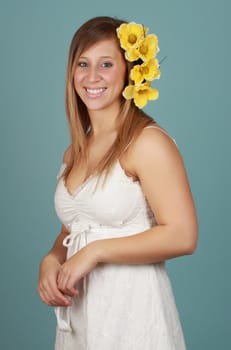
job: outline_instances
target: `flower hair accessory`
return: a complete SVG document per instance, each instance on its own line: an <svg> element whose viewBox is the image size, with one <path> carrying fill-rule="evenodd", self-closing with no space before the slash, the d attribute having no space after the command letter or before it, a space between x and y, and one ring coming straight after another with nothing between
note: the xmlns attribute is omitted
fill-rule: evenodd
<svg viewBox="0 0 231 350"><path fill-rule="evenodd" d="M138 63L135 64L130 72L130 79L134 81L134 84L128 86L124 89L122 94L125 99L134 99L134 103L138 108L142 108L147 104L148 100L155 100L158 98L159 94L158 90L151 87L151 81L158 79L160 76L159 63L156 56L159 51L158 42L158 37L154 34L147 35L148 29L142 25L134 22L121 24L117 29L117 35L120 41L120 45L125 51L125 57L127 61Z"/></svg>

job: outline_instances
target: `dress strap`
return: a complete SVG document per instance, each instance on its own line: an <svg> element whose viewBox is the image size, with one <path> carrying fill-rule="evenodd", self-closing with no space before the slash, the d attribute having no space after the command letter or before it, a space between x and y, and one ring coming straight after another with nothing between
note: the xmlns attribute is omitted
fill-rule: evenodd
<svg viewBox="0 0 231 350"><path fill-rule="evenodd" d="M145 129L149 129L153 128L158 129L170 138L175 144L176 146L177 144L174 138L171 137L165 130L158 126L154 125L149 125L143 128ZM133 142L135 140L133 139L132 139L125 148L123 152L125 152Z"/></svg>
<svg viewBox="0 0 231 350"><path fill-rule="evenodd" d="M56 177L57 181L61 178L66 167L66 163L62 163L58 173Z"/></svg>
<svg viewBox="0 0 231 350"><path fill-rule="evenodd" d="M158 126L154 125L151 125L147 126L143 129L148 129L153 128L158 129L166 135L177 145L177 144L174 138L169 135L165 130Z"/></svg>

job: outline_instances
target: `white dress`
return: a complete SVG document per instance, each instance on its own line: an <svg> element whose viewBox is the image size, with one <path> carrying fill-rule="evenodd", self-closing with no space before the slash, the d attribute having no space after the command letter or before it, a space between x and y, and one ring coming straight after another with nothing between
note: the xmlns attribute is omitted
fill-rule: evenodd
<svg viewBox="0 0 231 350"><path fill-rule="evenodd" d="M91 273L80 282L78 288L82 291L78 297L73 298L73 305L69 307L56 307L57 326L55 350L185 350L185 343L169 279L163 263L134 265L99 264ZM97 180L93 175L79 187L73 195L68 192L61 175L58 180L55 195L55 207L58 215L63 224L69 229L70 234L64 243L68 248L68 257L90 242L98 239L128 236L144 231L155 225L155 220L139 183L126 175L118 160L103 187L100 179L97 187L95 187ZM63 164L61 174L65 167Z"/></svg>

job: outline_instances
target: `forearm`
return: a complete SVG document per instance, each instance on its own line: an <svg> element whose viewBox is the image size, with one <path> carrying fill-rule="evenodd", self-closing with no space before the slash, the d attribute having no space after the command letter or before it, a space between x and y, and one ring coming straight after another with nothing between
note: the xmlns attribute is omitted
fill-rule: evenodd
<svg viewBox="0 0 231 350"><path fill-rule="evenodd" d="M48 253L42 260L40 264L39 272L38 291L41 298L43 302L51 306L61 306L66 307L72 305L69 299L63 292L59 290L58 286L57 281L60 271L62 265L66 259L66 248L62 244L63 240L66 236L68 234L63 227L52 248Z"/></svg>
<svg viewBox="0 0 231 350"><path fill-rule="evenodd" d="M196 229L185 232L181 227L171 228L166 225L158 225L144 232L136 234L131 236L119 238L106 239L93 242L98 262L104 263L127 264L139 264L156 263L182 255L191 254L195 250L197 239L197 231Z"/></svg>
<svg viewBox="0 0 231 350"><path fill-rule="evenodd" d="M65 262L66 258L66 254L67 248L63 246L63 241L69 232L62 230L55 241L50 251L49 251L47 255L55 257L55 259L57 259L60 264L63 264Z"/></svg>

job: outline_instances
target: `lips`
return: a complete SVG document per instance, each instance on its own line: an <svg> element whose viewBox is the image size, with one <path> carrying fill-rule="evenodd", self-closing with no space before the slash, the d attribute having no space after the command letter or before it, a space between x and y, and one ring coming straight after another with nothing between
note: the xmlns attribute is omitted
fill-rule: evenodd
<svg viewBox="0 0 231 350"><path fill-rule="evenodd" d="M86 91L88 96L94 97L98 97L102 95L106 89L107 88L85 88Z"/></svg>

